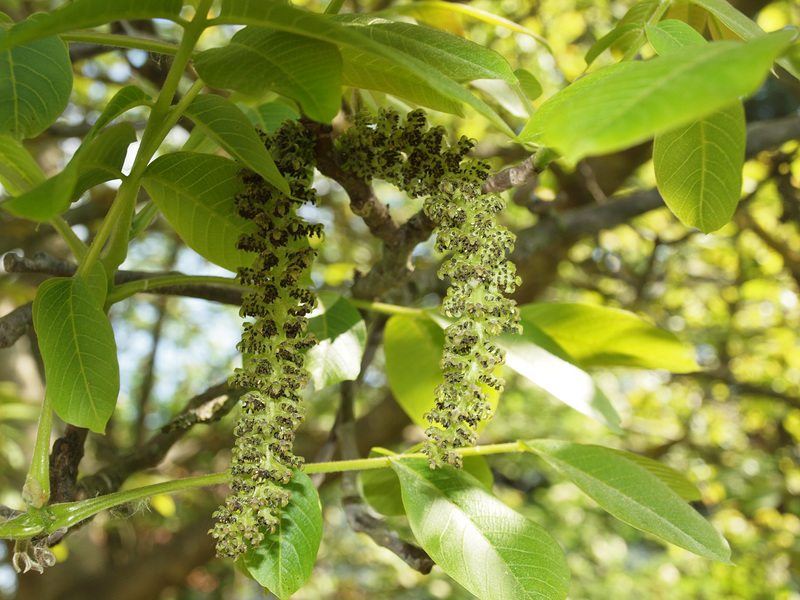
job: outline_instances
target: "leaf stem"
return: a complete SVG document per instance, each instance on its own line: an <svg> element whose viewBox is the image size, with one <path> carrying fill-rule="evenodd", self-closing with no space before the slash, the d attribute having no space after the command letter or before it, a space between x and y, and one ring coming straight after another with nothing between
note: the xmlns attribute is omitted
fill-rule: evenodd
<svg viewBox="0 0 800 600"><path fill-rule="evenodd" d="M88 249L86 245L74 232L66 221L61 216L57 216L50 220L50 223L66 242L75 257L79 260L84 257Z"/></svg>
<svg viewBox="0 0 800 600"><path fill-rule="evenodd" d="M324 11L324 14L338 14L343 6L345 0L331 0L328 5Z"/></svg>
<svg viewBox="0 0 800 600"><path fill-rule="evenodd" d="M135 294L169 286L204 285L223 285L247 291L248 287L239 284L235 278L212 276L186 275L181 274L179 275L167 275L128 282L115 287L108 295L106 301L108 305L116 303L130 297Z"/></svg>
<svg viewBox="0 0 800 600"><path fill-rule="evenodd" d="M49 450L53 416L53 409L47 389L43 399L30 468L22 492L23 500L28 508L39 509L45 505L49 499L50 495L49 468Z"/></svg>
<svg viewBox="0 0 800 600"><path fill-rule="evenodd" d="M88 43L123 48L137 49L149 52L173 56L178 53L178 45L158 40L153 40L145 38L116 34L87 31L82 31L63 34L59 37L68 42Z"/></svg>
<svg viewBox="0 0 800 600"><path fill-rule="evenodd" d="M385 314L396 315L405 315L423 318L429 318L425 309L414 308L377 302L373 302L357 299L347 299L351 304L357 308L368 310Z"/></svg>

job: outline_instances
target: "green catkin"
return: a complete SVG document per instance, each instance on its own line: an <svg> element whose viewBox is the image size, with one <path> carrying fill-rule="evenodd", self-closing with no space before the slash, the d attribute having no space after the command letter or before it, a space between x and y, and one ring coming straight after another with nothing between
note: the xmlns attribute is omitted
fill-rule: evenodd
<svg viewBox="0 0 800 600"><path fill-rule="evenodd" d="M292 197L286 196L251 171L242 176L246 189L235 198L238 215L255 223L254 232L240 235L237 248L256 253L253 265L238 269L239 281L252 290L243 297L241 315L255 318L245 324L239 348L243 355L243 364L231 378L230 385L250 390L242 399L242 413L235 426L236 441L229 471L232 493L214 515L218 522L210 534L216 539L218 556L234 558L260 544L266 533L274 532L280 517L280 509L288 503L290 495L284 487L291 479L294 468L302 468L303 460L292 453L295 431L304 418L299 393L309 380L302 352L317 341L306 332L307 316L314 308L317 298L304 284L317 252L309 246L309 236L321 235L321 225L309 225L296 215L296 208L307 202L315 203L316 197L312 188L315 139L298 122L288 122L271 135L261 134L275 163L290 185Z"/></svg>
<svg viewBox="0 0 800 600"><path fill-rule="evenodd" d="M357 114L354 126L341 135L337 142L343 157L343 167L368 180L375 178L384 179L414 197L425 196L423 211L436 225L436 249L440 252L452 252L439 271L440 278L449 277L450 283L442 309L444 314L457 320L445 330L446 342L440 366L445 380L435 391L435 408L425 415L431 425L426 432L428 440L423 451L429 456L432 468L448 464L458 467L463 463L458 448L475 444L480 423L492 418L492 408L484 386L501 390L505 382L493 373L504 361L504 353L491 339L503 332L520 332L519 313L514 301L506 297L520 284L514 266L505 256L513 250L514 235L496 221L496 214L506 206L500 196L483 194L481 188L489 173L486 163L465 158L476 142L463 137L454 145L448 147L444 127L429 127L423 112L416 110L408 114L403 125L396 111L383 111L375 118L366 113Z"/></svg>

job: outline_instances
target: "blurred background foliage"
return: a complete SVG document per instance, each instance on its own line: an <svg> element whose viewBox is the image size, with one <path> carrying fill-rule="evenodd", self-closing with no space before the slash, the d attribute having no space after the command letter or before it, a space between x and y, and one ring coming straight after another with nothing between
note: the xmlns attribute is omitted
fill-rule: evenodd
<svg viewBox="0 0 800 600"><path fill-rule="evenodd" d="M523 279L518 301L571 301L629 309L695 345L704 372L687 376L619 369L595 374L624 420L625 435L618 437L510 373L497 415L482 436L483 443L549 436L628 449L656 459L686 474L703 492L697 506L731 542L735 566L716 564L656 541L607 515L570 484L532 457L490 456L497 494L509 505L545 526L564 547L573 575L570 596L573 600L800 599L800 230L800 143L792 141L758 154L746 164L744 198L733 222L711 236L685 229L664 207L633 214L621 212L580 234L560 231L518 258ZM9 547L0 544L0 599L157 598L164 600L246 599L263 597L262 589L213 556L210 515L225 492L208 489L161 498L98 518L55 548L60 563L44 575L16 576L9 563ZM121 360L123 396L105 437L89 435L82 471L91 474L152 436L194 395L225 379L235 364L240 322L236 308L198 300L142 295L115 305L112 315ZM623 16L632 3L601 0L474 0L469 6L500 15L546 38L552 53L530 36L446 12L426 14L426 24L448 28L505 56L513 68L528 69L545 89L537 104L585 71L585 51ZM425 577L347 526L336 477L320 482L326 531L311 581L295 597L299 599L464 599L472 597L437 569ZM615 199L654 187L648 145L612 156L583 161L573 168L556 163L536 180L508 194L507 224L525 239L535 236L538 227L581 209L612 206ZM72 102L60 121L30 145L47 172L64 165L104 103L123 85L133 82L155 90L164 75L167 59L132 51L103 52L74 44L76 76ZM33 340L25 338L0 355L0 503L17 507L34 433L42 382ZM356 272L367 272L381 249L351 210L339 185L319 177L320 206L306 215L326 225L314 282L347 294ZM159 469L138 474L127 486L227 468L231 417L215 425L197 427L173 448ZM358 409L376 439L391 448L406 448L423 435L393 406L379 350L360 390ZM173 237L158 219L133 244L125 269L170 270L201 274L220 273ZM430 120L446 126L454 139L463 133L480 140L476 152L498 170L525 158L527 150L511 144L473 113L461 118L435 113ZM48 226L37 227L0 212L0 253L44 251L66 259L68 251ZM773 77L746 106L750 121L798 117L798 83ZM323 446L334 420L340 390L334 387L309 397L309 415L298 443L310 461ZM442 291L434 276L437 259L429 242L416 249L416 278L387 301L435 307ZM746 1L737 4L767 31L800 22L797 2ZM100 187L70 210L76 232L87 240L105 213L114 189ZM42 275L8 273L0 276L0 312L5 313L33 297ZM499 106L510 124L518 129L525 123L511 94L495 88L480 93ZM413 215L420 206L388 187L377 189L397 221ZM0 7L17 19L61 3L29 0L3 0ZM380 11L397 4L391 0L347 0L345 11ZM164 23L121 24L139 33L174 39L174 32ZM348 91L350 106L385 102L405 109L400 101ZM202 38L208 46L224 44L231 31L216 31ZM190 131L178 126L169 139L176 149L186 141ZM379 332L382 320L370 314L372 328ZM614 61L607 52L592 68ZM308 8L321 11L325 4L308 0Z"/></svg>

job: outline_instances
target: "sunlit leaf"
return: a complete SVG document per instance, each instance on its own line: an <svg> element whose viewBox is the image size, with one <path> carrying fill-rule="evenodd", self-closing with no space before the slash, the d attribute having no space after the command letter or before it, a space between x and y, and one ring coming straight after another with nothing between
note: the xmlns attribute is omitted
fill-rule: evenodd
<svg viewBox="0 0 800 600"><path fill-rule="evenodd" d="M714 111L729 106L735 101L756 91L770 70L773 61L793 38L793 32L785 31L763 36L747 43L714 42L701 47L690 47L673 52L666 56L630 64L609 74L602 69L573 83L566 98L558 100L541 126L544 133L544 143L560 150L574 161L591 154L602 154L625 148L646 140L654 135L703 117Z"/></svg>
<svg viewBox="0 0 800 600"><path fill-rule="evenodd" d="M400 479L403 501L410 525L418 542L444 571L481 600L563 600L567 596L570 576L565 556L557 542L539 525L515 512L486 490L475 478L459 469L448 467L431 470L426 459L392 460L392 466Z"/></svg>
<svg viewBox="0 0 800 600"><path fill-rule="evenodd" d="M610 513L624 522L699 555L730 565L730 549L724 538L698 513L692 508L675 492L655 475L640 465L638 461L628 459L623 453L599 446L586 445L554 440L532 440L524 443L530 450L543 458Z"/></svg>

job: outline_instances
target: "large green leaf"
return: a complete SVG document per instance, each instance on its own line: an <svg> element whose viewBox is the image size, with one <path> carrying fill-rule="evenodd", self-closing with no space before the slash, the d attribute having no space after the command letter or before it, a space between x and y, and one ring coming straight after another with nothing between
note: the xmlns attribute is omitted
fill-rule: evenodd
<svg viewBox="0 0 800 600"><path fill-rule="evenodd" d="M36 161L18 140L7 136L0 136L0 182L10 196L17 196L46 180L44 174Z"/></svg>
<svg viewBox="0 0 800 600"><path fill-rule="evenodd" d="M688 47L651 60L629 64L608 74L602 69L573 83L567 97L551 108L545 123L541 123L544 144L557 148L574 161L591 154L602 154L622 149L644 141L656 134L672 129L725 107L757 90L770 70L772 63L792 39L793 32L784 31L766 35L746 43L722 41L710 43L702 47Z"/></svg>
<svg viewBox="0 0 800 600"><path fill-rule="evenodd" d="M451 467L431 470L426 459L392 460L392 467L399 476L406 513L417 541L446 573L482 600L562 600L567 596L570 576L565 557L557 542L540 526L512 510L489 492L472 475Z"/></svg>
<svg viewBox="0 0 800 600"><path fill-rule="evenodd" d="M409 74L422 78L429 85L438 89L447 96L470 106L507 134L513 136L514 134L508 126L490 107L459 84L422 60L408 54L375 42L351 28L345 27L324 16L303 10L276 0L226 0L222 5L219 17L212 22L216 24L239 24L264 26L355 49L360 52L367 52L391 61L408 70Z"/></svg>
<svg viewBox="0 0 800 600"><path fill-rule="evenodd" d="M143 185L159 209L185 242L200 255L212 262L232 271L252 263L253 254L238 250L236 244L239 236L252 228L251 223L235 214L234 196L245 188L238 175L242 167L238 163L220 156L182 152L176 152L159 157L148 166L143 178Z"/></svg>
<svg viewBox="0 0 800 600"><path fill-rule="evenodd" d="M121 87L106 105L87 135L86 139L89 140L116 118L131 108L147 104L150 100L149 96L139 87L134 85Z"/></svg>
<svg viewBox="0 0 800 600"><path fill-rule="evenodd" d="M737 99L731 106L669 131L656 135L653 150L653 161L658 188L668 207L685 225L698 228L706 233L716 230L729 222L738 204L742 188L742 171L744 163L746 140L746 122L742 103ZM680 21L666 21L657 27L648 27L647 32L652 45L662 56L683 47L705 45L705 40L692 27Z"/></svg>
<svg viewBox="0 0 800 600"><path fill-rule="evenodd" d="M69 207L78 175L76 165L68 165L62 171L40 183L35 187L4 203L3 207L16 216L40 222L45 222L62 213Z"/></svg>
<svg viewBox="0 0 800 600"><path fill-rule="evenodd" d="M119 391L119 372L114 335L111 324L86 281L77 276L70 278L54 278L46 281L39 286L33 305L33 320L44 365L48 393L57 414L68 423L102 433L115 407Z"/></svg>
<svg viewBox="0 0 800 600"><path fill-rule="evenodd" d="M57 119L67 106L73 82L72 69L66 44L57 37L53 36L31 42L27 44L0 51L0 134L19 139L34 137L43 131ZM38 22L29 20L17 25L9 32L9 36L18 31L27 31L37 27Z"/></svg>
<svg viewBox="0 0 800 600"><path fill-rule="evenodd" d="M332 292L320 292L318 296L318 308L309 316L308 331L314 334L320 342L307 351L306 358L306 367L312 375L315 391L343 381L356 379L360 372L362 359L366 343L366 325L358 310L340 295Z"/></svg>
<svg viewBox="0 0 800 600"><path fill-rule="evenodd" d="M286 487L291 494L289 504L281 510L280 522L275 532L266 536L257 549L249 551L243 557L244 563L251 576L265 588L283 600L287 598L305 584L311 574L322 537L323 524L319 498L315 488L309 477L300 471L295 471L292 479Z"/></svg>
<svg viewBox="0 0 800 600"><path fill-rule="evenodd" d="M247 117L235 104L220 96L208 94L201 94L196 97L186 109L186 115L199 125L206 133L234 158L260 175L268 182L287 195L291 194L289 185L278 170L269 152Z"/></svg>
<svg viewBox="0 0 800 600"><path fill-rule="evenodd" d="M425 429L431 425L423 415L434 408L436 387L445 382L438 365L441 360L445 338L442 328L448 324L445 320L440 323L427 319L423 319L402 315L394 315L387 322L384 332L384 349L386 364L386 372L392 392L399 405L414 422ZM487 386L483 386L483 390L487 395L492 407L496 408L500 393Z"/></svg>
<svg viewBox="0 0 800 600"><path fill-rule="evenodd" d="M667 541L704 557L730 564L730 550L725 540L708 522L657 476L641 466L637 460L630 460L621 452L602 447L554 440L532 440L524 443L530 450L543 458L611 514L634 527L653 534Z"/></svg>
<svg viewBox="0 0 800 600"><path fill-rule="evenodd" d="M464 82L480 79L501 79L511 84L517 83L517 79L507 61L497 52L458 36L435 29L406 23L386 20L369 15L351 15L337 15L332 20L349 27L375 42L421 60L457 81Z"/></svg>
<svg viewBox="0 0 800 600"><path fill-rule="evenodd" d="M624 366L651 369L663 368L677 373L697 371L699 367L693 357L691 347L684 344L672 333L658 328L627 311L594 305L571 303L537 303L520 306L520 311L524 320L532 322L560 345L576 363L584 367L603 366Z"/></svg>
<svg viewBox="0 0 800 600"><path fill-rule="evenodd" d="M521 335L504 335L500 337L499 344L506 352L506 365L549 393L555 398L601 424L616 433L621 434L620 417L609 400L590 375L572 363L560 346L537 327L535 323L523 316L521 320L523 331Z"/></svg>
<svg viewBox="0 0 800 600"><path fill-rule="evenodd" d="M698 501L702 499L702 494L698 488L684 475L679 472L656 461L641 455L625 451L608 448L608 450L619 454L628 460L634 462L654 475L682 498L687 501Z"/></svg>
<svg viewBox="0 0 800 600"><path fill-rule="evenodd" d="M362 471L359 475L361 491L364 498L375 511L386 516L405 516L405 508L402 501L400 482L396 473L391 469L382 468ZM477 479L487 490L491 491L494 481L492 472L485 458L473 455L463 457L463 464L462 469ZM373 448L370 452L369 457L392 456L396 454L382 448Z"/></svg>
<svg viewBox="0 0 800 600"><path fill-rule="evenodd" d="M51 35L79 29L89 28L120 20L161 18L172 19L178 16L183 4L181 0L77 0L64 4L50 14L42 16L34 26L12 30L5 39L0 39L0 48L10 47Z"/></svg>
<svg viewBox="0 0 800 600"><path fill-rule="evenodd" d="M275 29L260 27L245 27L234 35L227 47L208 49L195 57L195 67L202 78L215 87L233 89L250 95L259 96L269 92L277 92L298 101L307 116L317 121L330 122L341 107L341 58L336 46L326 41Z"/></svg>

